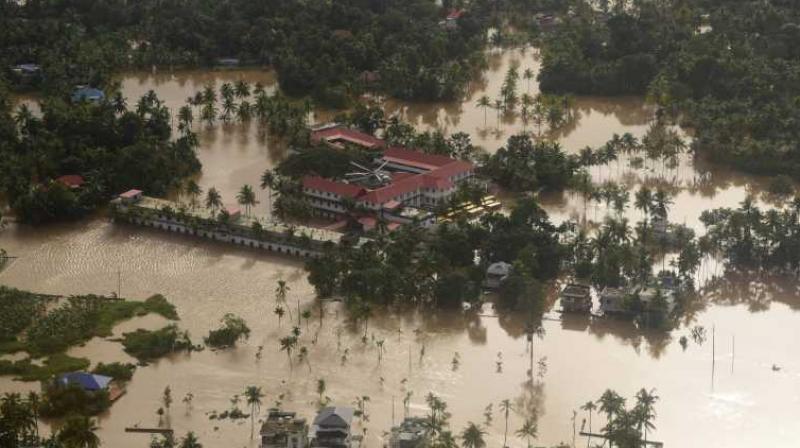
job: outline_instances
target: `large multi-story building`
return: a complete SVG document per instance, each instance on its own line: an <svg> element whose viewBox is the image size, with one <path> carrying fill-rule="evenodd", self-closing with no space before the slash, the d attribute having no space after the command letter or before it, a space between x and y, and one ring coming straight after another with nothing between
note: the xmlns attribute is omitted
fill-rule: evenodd
<svg viewBox="0 0 800 448"><path fill-rule="evenodd" d="M362 210L367 210L390 221L405 223L420 219L420 211L429 211L442 204L446 203L457 190L458 184L471 178L474 174L474 164L439 155L433 155L402 148L389 148L384 151L382 155L376 162L389 171L388 180L382 184L371 188L358 184L332 180L314 176L308 176L303 179L303 190L310 203L318 214L326 217L335 218L348 212L356 206ZM423 220L422 224L432 223L432 216Z"/></svg>

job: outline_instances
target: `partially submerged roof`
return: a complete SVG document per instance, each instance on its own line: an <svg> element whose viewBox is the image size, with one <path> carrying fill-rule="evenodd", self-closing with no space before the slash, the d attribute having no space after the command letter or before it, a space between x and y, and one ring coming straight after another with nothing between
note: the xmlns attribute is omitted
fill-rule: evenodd
<svg viewBox="0 0 800 448"><path fill-rule="evenodd" d="M83 372L73 372L71 373L63 374L58 377L58 382L65 386L74 384L87 391L94 391L103 390L107 388L112 379L111 377Z"/></svg>
<svg viewBox="0 0 800 448"><path fill-rule="evenodd" d="M378 138L360 131L343 126L338 125L331 127L325 127L312 131L311 136L311 141L315 143L325 142L334 143L338 141L342 141L369 149L375 149L385 146L385 142Z"/></svg>
<svg viewBox="0 0 800 448"><path fill-rule="evenodd" d="M73 91L72 96L72 101L76 102L85 101L94 102L103 100L105 97L105 93L101 90L96 88L88 87L80 87Z"/></svg>
<svg viewBox="0 0 800 448"><path fill-rule="evenodd" d="M119 195L120 198L129 199L135 198L143 193L141 190L133 189L131 189Z"/></svg>
<svg viewBox="0 0 800 448"><path fill-rule="evenodd" d="M78 188L82 186L85 182L84 178L79 175L70 174L72 175L64 175L57 178L55 180L60 183L70 188Z"/></svg>
<svg viewBox="0 0 800 448"><path fill-rule="evenodd" d="M317 415L313 423L320 428L348 428L351 424L354 413L353 408L347 407L340 407L326 407L321 409Z"/></svg>

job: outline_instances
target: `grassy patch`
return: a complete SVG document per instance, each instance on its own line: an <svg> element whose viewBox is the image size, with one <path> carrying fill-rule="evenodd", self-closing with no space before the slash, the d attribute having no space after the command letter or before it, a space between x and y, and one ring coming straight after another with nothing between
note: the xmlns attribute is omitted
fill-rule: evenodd
<svg viewBox="0 0 800 448"><path fill-rule="evenodd" d="M105 337L111 335L115 325L127 319L153 313L174 321L178 319L176 308L160 295L153 296L144 301L132 301L92 295L70 297L55 307L46 307L54 298L0 286L0 354L25 351L32 357L16 361L0 360L0 375L13 375L22 380L29 381L45 380L59 373L86 370L90 364L88 359L68 357L65 352L68 348L84 343L94 337ZM180 334L174 325L174 335L158 334L156 338L136 349L140 356L150 359L160 356L163 344L169 343L172 350L181 343L184 334ZM37 365L31 359L43 358L43 365Z"/></svg>
<svg viewBox="0 0 800 448"><path fill-rule="evenodd" d="M154 331L140 329L136 331L123 334L122 342L125 351L141 361L146 361L153 360L174 352L192 349L192 345L187 332L180 332L177 326L173 324Z"/></svg>
<svg viewBox="0 0 800 448"><path fill-rule="evenodd" d="M6 360L0 361L0 375L14 375L16 379L24 381L44 381L58 374L75 371L81 371L87 369L90 364L89 360L85 358L74 358L62 353L58 353L45 358L42 365L34 364L31 358L15 361L10 361Z"/></svg>

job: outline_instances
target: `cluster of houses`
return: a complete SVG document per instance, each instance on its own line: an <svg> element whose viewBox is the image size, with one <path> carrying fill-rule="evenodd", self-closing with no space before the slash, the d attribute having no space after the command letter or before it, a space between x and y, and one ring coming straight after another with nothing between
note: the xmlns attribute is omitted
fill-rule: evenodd
<svg viewBox="0 0 800 448"><path fill-rule="evenodd" d="M309 428L306 418L298 417L295 412L289 412L276 409L269 409L267 417L260 428L260 448L349 448L355 445L359 445L361 440L360 436L352 434L352 425L355 412L352 407L330 406L320 409ZM408 417L399 426L392 428L388 444L389 448L422 448L428 436L428 429L424 418L416 417Z"/></svg>
<svg viewBox="0 0 800 448"><path fill-rule="evenodd" d="M677 302L677 295L680 285L674 276L664 275L659 277L656 283L647 285L622 287L604 287L598 294L600 315L627 315L652 314L669 315L675 309ZM589 285L582 283L569 283L559 293L562 311L566 313L591 313L594 308L592 289Z"/></svg>
<svg viewBox="0 0 800 448"><path fill-rule="evenodd" d="M435 209L444 204L448 204L460 184L474 179L475 168L472 163L440 155L431 154L400 147L389 147L382 139L339 125L330 125L312 130L311 143L324 144L337 149L347 146L359 148L370 153L377 168L365 168L363 173L346 180L336 180L313 176L307 176L302 179L303 192L316 215L342 222L356 207L361 215L359 221L368 231L380 218L389 223L390 228L414 222L426 227L436 224Z"/></svg>

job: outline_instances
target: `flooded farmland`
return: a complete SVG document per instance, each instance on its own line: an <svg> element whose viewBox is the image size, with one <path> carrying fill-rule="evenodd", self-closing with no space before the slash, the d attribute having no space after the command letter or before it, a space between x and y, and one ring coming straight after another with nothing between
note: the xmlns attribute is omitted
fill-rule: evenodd
<svg viewBox="0 0 800 448"><path fill-rule="evenodd" d="M170 385L175 402L164 420L180 434L194 430L206 446L258 446L250 437L250 421L210 420L209 414L229 409L232 397L251 384L264 388L264 409L278 402L311 418L318 403L317 381L324 378L331 403L351 405L359 397L368 396L368 419L357 426L369 448L384 446L384 431L403 417L403 399L411 391L409 411L415 416L426 413L425 394L433 391L448 403L453 431L459 433L468 421L483 422L485 407L493 403L494 417L486 438L489 446L502 445L504 425L498 402L508 398L515 407L509 418L509 447L523 447L527 443L513 435L527 417L536 417L540 431L535 446L571 442L574 428L580 429L587 416L579 407L611 387L629 399L640 387L655 388L658 395L656 429L649 436L671 447L791 447L800 437L794 417L800 409L800 364L795 343L800 339L800 299L795 287L746 279L710 284L706 298L673 333L644 332L622 321L580 319L545 319L543 338L533 340L533 362L524 332L526 320L518 315L496 315L488 306L480 315L469 317L440 314L377 314L369 322L365 344L363 325L353 325L337 303L326 303L323 317L300 322L300 345L308 348L307 362L289 361L277 341L292 328L285 317L280 328L273 312L275 283L282 278L290 285L289 302L311 307L315 299L300 261L176 235L112 224L102 217L39 229L11 226L0 233L0 246L18 258L0 273L0 283L37 292L58 294L109 293L121 286L122 296L141 299L160 292L176 305L181 319L178 324L199 341L228 311L244 317L253 331L248 341L237 349L176 355L138 369L125 394L99 421L99 434L106 447L147 446L147 436L124 433L125 426L156 426L163 388ZM387 111L397 112L419 128L466 132L490 152L526 125L517 117L498 117L475 106L478 96L496 96L509 66L537 69L534 50L490 53L489 70L475 83L464 101L457 104L405 104L387 101ZM626 161L593 170L595 180L618 179L630 186L667 179L677 188L670 219L700 230L699 215L704 209L736 205L748 194L760 194L765 181L697 162L685 156L677 168L632 170ZM258 185L260 174L285 156L282 147L273 146L254 124L221 124L209 129L196 123L203 171L198 182L204 190L214 185L230 203L243 183ZM640 99L576 98L574 120L557 136L568 151L604 144L614 133L644 134L655 112ZM174 110L205 84L243 79L275 86L271 73L256 70L166 73L133 73L119 80L130 103L151 88ZM589 218L603 216L603 205L585 205L580 197L566 193L541 200L556 221L587 214ZM69 352L96 362L131 361L118 344L100 339ZM696 326L706 327L710 336L703 344L691 340L684 350L678 340ZM161 320L146 318L121 324L114 333L162 326ZM0 392L29 390L31 385L0 377ZM258 213L265 213L268 201L260 190ZM180 402L187 392L195 395L190 407ZM594 429L605 423L603 416L593 415ZM376 342L383 340L384 353L380 357ZM631 211L631 218L640 219L639 211Z"/></svg>

